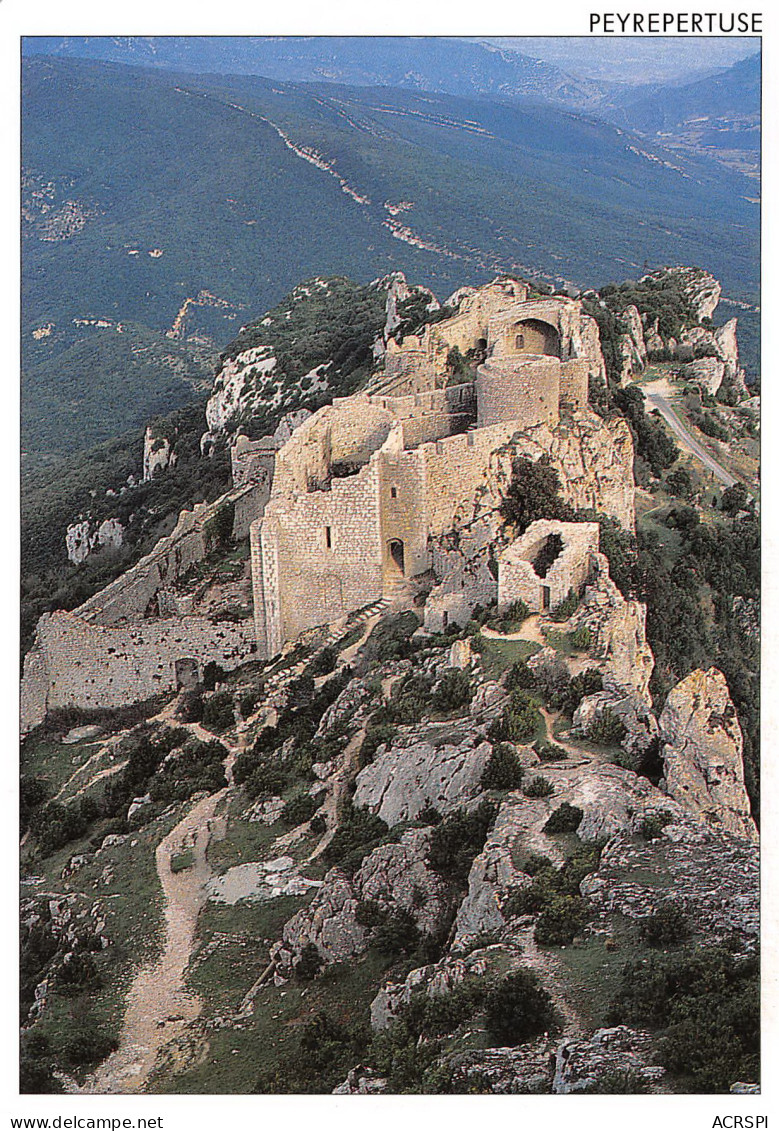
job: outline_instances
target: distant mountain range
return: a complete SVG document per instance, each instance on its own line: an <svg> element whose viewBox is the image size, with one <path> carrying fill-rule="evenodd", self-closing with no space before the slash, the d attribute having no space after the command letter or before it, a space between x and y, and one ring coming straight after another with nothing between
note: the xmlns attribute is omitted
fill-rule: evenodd
<svg viewBox="0 0 779 1131"><path fill-rule="evenodd" d="M192 67L204 67L219 44L225 66L244 41L59 41L59 56L26 58L23 69L23 338L25 371L24 446L31 455L67 450L141 424L159 406L161 389L178 404L200 387L217 352L239 329L307 276L336 273L363 281L399 269L444 297L459 284L481 282L501 270L582 286L637 276L647 266L678 262L701 265L720 277L731 297L756 302L759 268L757 189L750 180L706 158L673 152L586 114L539 102L541 84L559 101L566 88L556 69L540 64L533 85L531 61L454 40L462 55L456 69L449 55L419 78L415 89L256 77L169 71L70 58L75 49L110 50L138 59L190 50ZM510 69L513 97L434 91L434 83L483 84L488 73L466 68L468 58ZM386 61L378 49L363 82L396 76L397 40L386 40ZM310 68L325 48L314 40L306 64L287 41L260 41L283 65L286 57ZM406 82L413 82L413 68L453 42L413 40L420 53L418 64L406 55ZM341 55L337 67L352 75L360 60ZM26 40L25 49L55 48L58 43ZM723 85L723 97L736 98L733 84ZM122 396L110 395L121 372Z"/></svg>

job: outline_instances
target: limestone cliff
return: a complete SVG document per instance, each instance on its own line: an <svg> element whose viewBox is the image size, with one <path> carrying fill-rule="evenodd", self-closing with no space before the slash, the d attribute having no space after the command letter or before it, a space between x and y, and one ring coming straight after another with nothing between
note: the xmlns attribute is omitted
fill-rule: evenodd
<svg viewBox="0 0 779 1131"><path fill-rule="evenodd" d="M68 559L74 564L80 564L94 551L107 547L117 549L122 546L125 528L117 518L109 518L99 523L86 519L81 519L66 528L65 543Z"/></svg>
<svg viewBox="0 0 779 1131"><path fill-rule="evenodd" d="M713 667L706 671L696 669L670 691L659 720L666 789L668 794L691 812L702 817L713 827L752 840L758 839L744 783L743 742L742 733L725 678L719 670Z"/></svg>
<svg viewBox="0 0 779 1131"><path fill-rule="evenodd" d="M147 482L170 467L176 466L176 453L172 449L171 439L167 436L157 434L152 424L149 424L146 429L144 440L143 471L143 482Z"/></svg>

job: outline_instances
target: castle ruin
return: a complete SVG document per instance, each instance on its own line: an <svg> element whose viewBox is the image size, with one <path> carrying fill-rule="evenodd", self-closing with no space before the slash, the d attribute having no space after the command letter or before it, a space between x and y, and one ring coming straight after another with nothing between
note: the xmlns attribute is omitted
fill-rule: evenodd
<svg viewBox="0 0 779 1131"><path fill-rule="evenodd" d="M578 301L558 296L530 300L525 284L501 278L485 287L459 292L457 313L387 346L383 364L365 392L337 400L312 415L303 410L284 420L273 436L254 441L239 436L232 450L233 489L216 502L182 514L177 528L143 560L75 611L43 616L26 660L22 691L22 731L30 730L54 707L115 706L191 685L211 659L229 671L250 657L270 658L310 629L333 622L374 602L409 595L424 574L434 586L424 620L431 631L467 618L476 599L494 599L497 586L484 558L450 568L435 548L492 475L495 453L524 436L527 450L540 454L554 443L576 463L560 473L584 499L632 524L632 448L627 430L592 441L606 427L587 410L588 378L605 374L597 329ZM250 537L250 575L243 580L254 619L223 618L211 607L200 607L180 591L179 580L209 553L214 519L229 506L234 539ZM476 363L475 381L454 377L453 352Z"/></svg>

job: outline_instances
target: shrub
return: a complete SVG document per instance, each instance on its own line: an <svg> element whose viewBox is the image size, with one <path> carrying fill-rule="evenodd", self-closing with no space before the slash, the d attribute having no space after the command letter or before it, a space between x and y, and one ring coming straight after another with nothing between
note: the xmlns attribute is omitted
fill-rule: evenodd
<svg viewBox="0 0 779 1131"><path fill-rule="evenodd" d="M665 1030L658 1044L661 1064L684 1078L686 1091L727 1093L735 1080L759 1080L760 1001L758 956L735 958L721 947L692 947L666 954L653 954L650 959L626 964L622 974L622 984L610 1010L609 1023L623 1023Z"/></svg>
<svg viewBox="0 0 779 1131"><path fill-rule="evenodd" d="M521 866L521 870L526 874L532 877L536 875L544 869L551 869L553 866L549 858L541 854L530 852Z"/></svg>
<svg viewBox="0 0 779 1131"><path fill-rule="evenodd" d="M364 767L374 760L376 752L381 745L390 745L397 732L396 727L386 723L374 725L369 723L360 750L358 758L360 768Z"/></svg>
<svg viewBox="0 0 779 1131"><path fill-rule="evenodd" d="M327 823L325 818L322 814L317 814L311 818L309 827L312 834L319 836L323 835L327 828Z"/></svg>
<svg viewBox="0 0 779 1131"><path fill-rule="evenodd" d="M547 779L540 775L533 778L524 788L524 793L526 797L533 799L540 799L554 794L554 787Z"/></svg>
<svg viewBox="0 0 779 1131"><path fill-rule="evenodd" d="M542 722L541 716L535 702L526 691L514 690L510 702L499 719L494 721L487 730L488 737L494 742L508 741L521 743L529 741L536 733Z"/></svg>
<svg viewBox="0 0 779 1131"><path fill-rule="evenodd" d="M497 1044L514 1046L547 1032L559 1031L559 1019L549 994L539 983L535 975L529 971L521 970L508 976L488 994L486 1005L487 1025L491 1036Z"/></svg>
<svg viewBox="0 0 779 1131"><path fill-rule="evenodd" d="M659 946L678 943L686 939L690 933L689 922L682 908L679 904L670 901L661 905L657 910L642 921L641 928L642 936L650 946Z"/></svg>
<svg viewBox="0 0 779 1131"><path fill-rule="evenodd" d="M255 691L246 693L242 696L239 702L239 709L241 716L244 720L248 719L254 712L257 704L260 698L260 693Z"/></svg>
<svg viewBox="0 0 779 1131"><path fill-rule="evenodd" d="M580 605L581 599L580 595L571 588L566 596L552 611L550 615L551 619L556 622L564 622L570 618Z"/></svg>
<svg viewBox="0 0 779 1131"><path fill-rule="evenodd" d="M553 812L545 824L543 830L547 833L560 833L575 832L582 820L583 812L580 808L571 805L567 802L562 802L560 806Z"/></svg>
<svg viewBox="0 0 779 1131"><path fill-rule="evenodd" d="M420 933L412 914L401 907L392 913L387 915L377 926L372 941L377 950L389 957L393 957L403 954L408 954L415 950L419 942Z"/></svg>
<svg viewBox="0 0 779 1131"><path fill-rule="evenodd" d="M307 794L301 794L288 801L285 805L282 816L283 823L293 826L298 826L309 820L320 805L314 798Z"/></svg>
<svg viewBox="0 0 779 1131"><path fill-rule="evenodd" d="M482 789L513 790L520 787L523 776L523 768L515 751L512 746L506 743L498 743L493 746L489 761L486 766L482 775L481 782Z"/></svg>
<svg viewBox="0 0 779 1131"><path fill-rule="evenodd" d="M516 630L530 616L530 611L525 602L520 599L510 604L506 608L490 617L488 623L490 628L500 633L504 633Z"/></svg>
<svg viewBox="0 0 779 1131"><path fill-rule="evenodd" d="M521 658L514 663L507 673L505 680L505 687L510 692L517 690L530 690L535 688L538 682L537 677L528 665L524 658Z"/></svg>
<svg viewBox="0 0 779 1131"><path fill-rule="evenodd" d="M651 1090L649 1084L639 1071L630 1069L614 1069L601 1075L591 1084L580 1090L578 1094L586 1095L631 1094L649 1094Z"/></svg>
<svg viewBox="0 0 779 1131"><path fill-rule="evenodd" d="M296 978L301 981L311 981L318 975L323 965L323 961L315 944L311 943L307 943L302 948L299 962L294 967Z"/></svg>
<svg viewBox="0 0 779 1131"><path fill-rule="evenodd" d="M220 692L209 697L203 705L202 723L203 727L213 732L220 733L233 727L235 722L232 693L228 692Z"/></svg>
<svg viewBox="0 0 779 1131"><path fill-rule="evenodd" d="M571 645L575 650L582 651L589 649L592 643L592 635L590 629L584 625L580 625L576 630L569 634L569 640Z"/></svg>
<svg viewBox="0 0 779 1131"><path fill-rule="evenodd" d="M585 924L587 917L587 908L579 895L555 893L539 915L536 925L534 935L535 940L539 945L558 946L568 945Z"/></svg>
<svg viewBox="0 0 779 1131"><path fill-rule="evenodd" d="M429 861L432 868L458 886L465 885L474 858L482 849L488 834L493 825L497 811L496 806L488 802L482 802L476 809L469 812L461 809L444 818L442 822L434 827L430 842Z"/></svg>
<svg viewBox="0 0 779 1131"><path fill-rule="evenodd" d="M672 815L667 811L660 811L662 812L653 813L644 817L640 826L639 832L643 839L649 841L658 839L661 835L664 828L673 821Z"/></svg>
<svg viewBox="0 0 779 1131"><path fill-rule="evenodd" d="M561 761L567 759L568 755L567 751L559 745L548 741L537 742L532 745L541 762L550 763Z"/></svg>
<svg viewBox="0 0 779 1131"><path fill-rule="evenodd" d="M326 862L330 864L336 864L349 874L353 874L359 867L364 857L387 838L389 831L387 824L378 817L363 809L356 809L350 805L332 839L325 849L323 855Z"/></svg>
<svg viewBox="0 0 779 1131"><path fill-rule="evenodd" d="M473 690L470 678L463 670L454 669L445 674L438 684L433 693L431 702L434 709L443 713L457 710L470 704L473 694Z"/></svg>
<svg viewBox="0 0 779 1131"><path fill-rule="evenodd" d="M610 707L605 707L589 726L587 733L589 740L602 745L611 745L619 743L624 738L626 731L623 723Z"/></svg>
<svg viewBox="0 0 779 1131"><path fill-rule="evenodd" d="M308 672L314 676L318 676L330 673L335 669L337 658L337 654L334 648L326 646L314 657L308 666Z"/></svg>

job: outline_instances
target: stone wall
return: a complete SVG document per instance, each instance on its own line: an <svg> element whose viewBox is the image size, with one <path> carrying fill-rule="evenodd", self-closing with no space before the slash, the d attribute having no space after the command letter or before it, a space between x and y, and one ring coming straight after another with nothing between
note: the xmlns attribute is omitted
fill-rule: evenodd
<svg viewBox="0 0 779 1131"><path fill-rule="evenodd" d="M272 482L277 448L275 441L269 436L253 441L244 436L239 436L231 449L231 459L233 486L237 488L250 483Z"/></svg>
<svg viewBox="0 0 779 1131"><path fill-rule="evenodd" d="M157 619L120 627L111 627L87 622L76 613L58 612L44 615L39 622L33 647L26 658L22 700L22 733L43 721L47 710L73 706L81 709L112 708L144 700L158 694L176 690L181 685L176 665L184 660L194 660L201 675L204 664L212 659L229 671L249 658L256 650L252 623L212 622L204 617Z"/></svg>
<svg viewBox="0 0 779 1131"><path fill-rule="evenodd" d="M291 499L278 499L270 503L259 525L253 556L255 603L266 603L264 627L264 641L260 640L260 651L273 656L285 642L297 638L304 630L330 622L383 596L383 566L379 504L379 471L375 460L349 478L332 480L329 490L317 490Z"/></svg>
<svg viewBox="0 0 779 1131"><path fill-rule="evenodd" d="M571 591L580 593L588 579L591 570L593 555L599 552L599 527L597 523L572 523L553 520L539 520L530 525L524 535L515 541L498 557L498 608L503 609L517 601L522 600L533 613L557 607ZM562 549L542 578L536 571L535 565L538 555L551 537L555 535L561 539Z"/></svg>
<svg viewBox="0 0 779 1131"><path fill-rule="evenodd" d="M560 380L561 367L558 358L536 358L490 360L478 368L476 377L477 421L480 428L506 421L516 421L518 427L527 427L540 423L555 424L559 416Z"/></svg>

